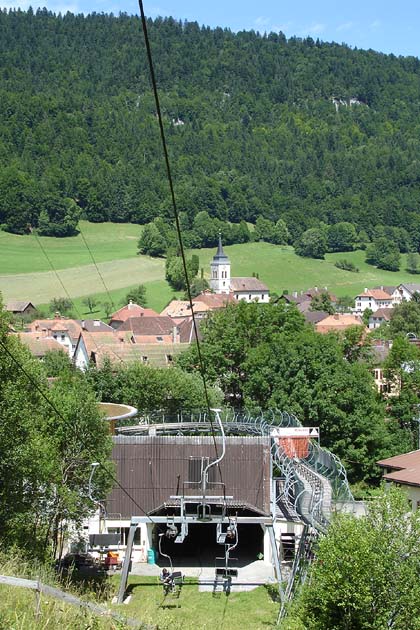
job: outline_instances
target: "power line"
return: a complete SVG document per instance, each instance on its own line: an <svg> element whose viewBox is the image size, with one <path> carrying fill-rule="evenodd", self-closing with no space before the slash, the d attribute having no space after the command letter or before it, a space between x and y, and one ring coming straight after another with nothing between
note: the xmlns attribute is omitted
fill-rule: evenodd
<svg viewBox="0 0 420 630"><path fill-rule="evenodd" d="M91 259L94 265L99 277L106 292L113 308L115 311L115 305L109 290L106 284L103 276L100 271L92 252L88 244L80 225L79 224L78 229L83 241L89 253Z"/></svg>
<svg viewBox="0 0 420 630"><path fill-rule="evenodd" d="M214 424L212 418L208 389L206 380L204 362L198 336L198 329L193 307L193 303L186 259L183 243L178 210L175 195L168 151L164 129L159 97L152 56L145 14L143 4L143 0L138 0L149 68L153 91L158 119L161 139L167 176L170 192L176 229L182 261L189 304L191 310L200 370L203 384L206 406L208 410L216 457L218 459L218 451L215 436ZM218 463L219 474L222 479L220 467Z"/></svg>
<svg viewBox="0 0 420 630"><path fill-rule="evenodd" d="M52 261L42 243L35 229L32 233L35 237L35 239L44 255L52 270L57 279L70 302L75 310L81 321L84 319L79 309L75 306L73 301L65 285L52 262ZM101 350L95 339L93 334L89 331L85 329L84 331L93 341L97 349L97 350ZM111 346L107 348L116 356L118 360L124 363L123 357L119 356L118 353L113 350Z"/></svg>

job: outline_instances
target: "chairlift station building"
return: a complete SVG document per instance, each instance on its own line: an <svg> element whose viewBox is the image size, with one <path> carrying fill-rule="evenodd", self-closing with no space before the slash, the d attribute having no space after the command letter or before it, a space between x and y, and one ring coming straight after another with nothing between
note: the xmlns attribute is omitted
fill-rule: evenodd
<svg viewBox="0 0 420 630"><path fill-rule="evenodd" d="M303 428L295 417L285 413L255 416L229 413L222 419L226 438L211 436L212 428L205 414L179 414L174 418L160 417L142 418L138 424L117 428L113 441L112 459L115 463L117 479L126 492L116 485L106 499L106 520L98 514L87 523L90 535L105 532L120 534L119 551L124 554L130 532L134 537L131 557L134 562L145 562L150 548L157 550L159 537L168 526L177 528L176 538L164 539L165 553L169 553L178 569L198 562L203 566L216 566L216 558L223 555L224 538L228 526L234 520L237 526L238 544L235 553L238 568L260 558L273 565L280 583L282 561L292 558L306 536L315 531L325 531L333 509L353 510L353 501L343 467L332 454L319 448L317 428ZM222 454L225 447L225 454L218 466L210 464Z"/></svg>

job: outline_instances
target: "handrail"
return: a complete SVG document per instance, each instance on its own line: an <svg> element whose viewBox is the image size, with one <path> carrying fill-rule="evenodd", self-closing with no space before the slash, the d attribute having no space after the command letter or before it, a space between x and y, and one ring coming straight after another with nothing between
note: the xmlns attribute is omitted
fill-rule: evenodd
<svg viewBox="0 0 420 630"><path fill-rule="evenodd" d="M279 470L285 479L284 492L286 507L297 512L302 519L323 533L330 519L331 501L345 504L354 502L344 467L335 455L315 442L309 442L307 456L298 459L288 456L282 447L273 440L271 450L273 463ZM274 409L253 415L247 411L236 411L228 409L223 412L222 429L225 433L270 436L275 427L297 427L302 426L296 416L287 412ZM139 425L135 426L116 428L119 434L130 434L141 433L148 430L151 424L155 427L156 432L182 434L182 432L211 432L211 425L206 412L198 411L169 413L157 411L146 414ZM303 513L300 504L305 490L311 495L307 507L307 513ZM307 489L301 478L303 467L307 472Z"/></svg>

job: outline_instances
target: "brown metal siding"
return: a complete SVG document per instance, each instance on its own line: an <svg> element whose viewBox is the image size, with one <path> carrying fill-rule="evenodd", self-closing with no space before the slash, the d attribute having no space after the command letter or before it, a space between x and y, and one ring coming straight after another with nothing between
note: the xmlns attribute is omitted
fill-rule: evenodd
<svg viewBox="0 0 420 630"><path fill-rule="evenodd" d="M169 500L171 495L183 494L183 481L188 481L189 471L189 462L191 457L216 457L212 437L137 436L133 437L116 436L114 440L112 458L116 465L116 475L120 483L143 509L146 514ZM223 481L226 485L226 495L232 495L235 502L251 504L264 513L269 513L270 491L270 449L269 438L253 437L227 437L226 442L226 455L220 465ZM143 515L142 510L119 488L115 486L107 500L107 509L109 514L121 514L123 518ZM220 486L210 487L209 494L223 494ZM220 455L222 447L219 437L216 442ZM188 494L196 494L195 488L191 488ZM215 479L219 480L218 472Z"/></svg>

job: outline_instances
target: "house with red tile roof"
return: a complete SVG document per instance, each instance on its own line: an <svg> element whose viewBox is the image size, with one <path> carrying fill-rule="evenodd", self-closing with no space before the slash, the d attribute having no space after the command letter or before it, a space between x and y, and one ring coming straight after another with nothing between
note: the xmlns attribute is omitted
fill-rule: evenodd
<svg viewBox="0 0 420 630"><path fill-rule="evenodd" d="M390 322L393 310L392 308L385 308L381 307L371 314L369 318L369 329L373 329L378 328L381 324Z"/></svg>
<svg viewBox="0 0 420 630"><path fill-rule="evenodd" d="M21 341L30 351L32 355L39 359L43 359L48 351L56 351L67 352L67 351L60 342L53 338L43 336L36 332L20 332L16 333Z"/></svg>
<svg viewBox="0 0 420 630"><path fill-rule="evenodd" d="M387 482L394 483L405 488L409 496L413 510L420 508L420 450L416 450L405 454L399 455L382 460L376 463L384 470L383 479Z"/></svg>
<svg viewBox="0 0 420 630"><path fill-rule="evenodd" d="M148 337L148 343L161 343L164 337L170 338L172 343L191 343L191 340L195 338L194 333L194 329L192 317L176 318L162 315L154 317L137 317L127 319L118 329L120 332L127 331L132 333L133 337Z"/></svg>
<svg viewBox="0 0 420 630"><path fill-rule="evenodd" d="M39 338L52 339L59 343L64 350L69 354L70 358L73 358L74 352L81 332L113 332L112 328L100 320L96 319L91 319L77 320L58 316L52 319L36 320L27 325L25 334L30 333L35 333Z"/></svg>
<svg viewBox="0 0 420 630"><path fill-rule="evenodd" d="M279 299L289 303L293 303L297 305L298 310L306 316L306 314L311 312L311 305L313 297L321 296L326 294L333 306L337 304L338 300L336 295L328 291L328 287L319 288L315 287L299 292L295 291L290 294L283 294Z"/></svg>
<svg viewBox="0 0 420 630"><path fill-rule="evenodd" d="M205 291L196 296L192 301L194 314L198 320L206 316L208 312L224 308L227 304L236 302L232 294L218 294ZM161 312L161 316L168 316L174 318L180 318L191 317L191 307L188 300L172 300L168 306Z"/></svg>
<svg viewBox="0 0 420 630"><path fill-rule="evenodd" d="M127 305L123 307L111 315L109 325L116 329L124 322L129 318L138 317L155 317L159 314L152 309L143 307L134 303L131 301Z"/></svg>
<svg viewBox="0 0 420 630"><path fill-rule="evenodd" d="M354 311L359 314L363 313L366 309L370 309L372 312L376 312L380 308L393 308L393 297L386 291L382 288L369 289L365 288L363 292L356 296L355 301L355 307Z"/></svg>
<svg viewBox="0 0 420 630"><path fill-rule="evenodd" d="M79 321L67 318L57 317L53 319L35 320L28 325L26 329L28 332L37 333L41 337L53 339L57 341L68 353L71 359L73 356L75 347L79 336L82 331L82 326Z"/></svg>
<svg viewBox="0 0 420 630"><path fill-rule="evenodd" d="M169 317L137 317L127 319L119 329L103 332L82 332L77 343L74 355L74 364L80 369L85 370L91 362L98 366L102 365L106 356L114 364L131 363L136 361L157 367L171 366L175 356L187 349L195 338L194 329L192 318L176 321Z"/></svg>
<svg viewBox="0 0 420 630"><path fill-rule="evenodd" d="M336 313L323 319L319 322L315 324L315 331L324 334L331 332L341 332L352 326L364 326L364 325L360 317L353 315Z"/></svg>

